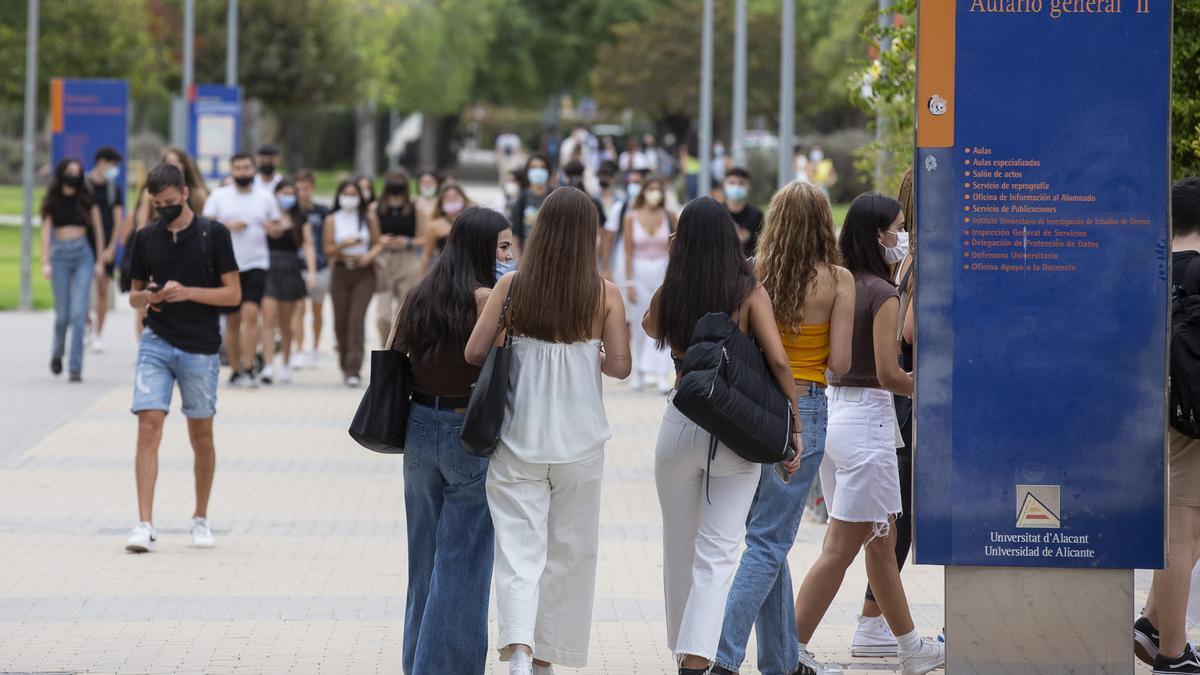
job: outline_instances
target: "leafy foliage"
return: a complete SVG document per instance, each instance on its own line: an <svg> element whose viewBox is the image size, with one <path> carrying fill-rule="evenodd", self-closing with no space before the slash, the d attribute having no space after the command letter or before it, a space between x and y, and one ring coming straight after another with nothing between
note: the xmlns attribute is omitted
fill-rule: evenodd
<svg viewBox="0 0 1200 675"><path fill-rule="evenodd" d="M876 138L860 150L857 166L864 174L871 175L882 160L882 183L875 188L890 194L896 194L903 174L912 163L914 151L913 143L916 81L916 23L914 19L918 0L897 0L887 14L894 19L881 26L876 20L869 23L865 35L873 47L874 57L848 83L852 99L869 114L869 127L876 132ZM878 125L880 116L884 123L881 131Z"/></svg>
<svg viewBox="0 0 1200 675"><path fill-rule="evenodd" d="M1195 0L1176 0L1174 4L1174 57L1172 113L1173 145L1172 162L1174 178L1200 175L1200 3Z"/></svg>

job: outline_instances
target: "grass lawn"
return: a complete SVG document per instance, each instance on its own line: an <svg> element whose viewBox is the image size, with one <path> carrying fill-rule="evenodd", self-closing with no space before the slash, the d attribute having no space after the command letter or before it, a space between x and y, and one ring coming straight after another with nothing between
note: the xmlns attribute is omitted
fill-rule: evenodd
<svg viewBox="0 0 1200 675"><path fill-rule="evenodd" d="M19 299L20 281L21 228L12 226L0 226L0 310L9 310L17 308ZM40 238L37 229L33 234L32 259L33 296L35 309L47 309L52 307L51 284L41 276Z"/></svg>

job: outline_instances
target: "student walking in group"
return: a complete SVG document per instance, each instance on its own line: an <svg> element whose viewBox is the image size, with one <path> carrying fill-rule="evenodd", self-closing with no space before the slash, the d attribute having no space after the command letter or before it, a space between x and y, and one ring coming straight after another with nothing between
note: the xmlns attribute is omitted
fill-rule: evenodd
<svg viewBox="0 0 1200 675"><path fill-rule="evenodd" d="M226 226L230 232L240 273L241 305L226 316L225 344L231 368L230 384L257 388L258 380L254 368L260 342L260 308L264 297L270 259L268 232L278 229L281 216L277 201L272 194L254 187L255 165L250 155L239 152L231 160L232 184L216 188L205 203L203 215Z"/></svg>
<svg viewBox="0 0 1200 675"><path fill-rule="evenodd" d="M264 384L271 384L275 377L284 384L292 382L292 344L293 315L316 282L316 262L311 228L300 208L295 185L287 179L282 179L275 184L274 195L282 214L280 221L268 230L268 243L270 262L262 306L264 336L263 343L264 365L260 378ZM282 359L279 370L275 370L276 330L280 333L280 348ZM308 276L301 275L301 255Z"/></svg>
<svg viewBox="0 0 1200 675"><path fill-rule="evenodd" d="M645 333L637 319L646 313L652 296L662 283L668 266L668 242L675 225L675 217L664 205L664 182L658 178L651 178L642 184L641 190L624 216L623 229L623 241L625 277L629 282L626 292L635 326L633 332L634 371L631 386L639 390L647 378L655 380L660 392L664 394L670 390L673 380L673 371L669 353Z"/></svg>
<svg viewBox="0 0 1200 675"><path fill-rule="evenodd" d="M896 333L899 303L883 252L897 246L905 218L898 201L877 193L860 195L849 208L839 242L842 259L855 278L855 307L850 370L830 381L828 432L820 476L830 518L820 555L807 574L796 599L796 625L802 663L819 672L823 669L806 648L844 580L845 572L860 550L865 550L867 576L882 613L897 640L902 675L921 675L945 664L944 646L918 634L913 623L895 557L895 517L902 512L896 450L896 425L892 394L911 396L914 379L898 365Z"/></svg>
<svg viewBox="0 0 1200 675"><path fill-rule="evenodd" d="M624 307L616 287L602 279L596 268L597 213L591 199L578 189L560 188L546 198L518 271L501 277L476 324L466 348L467 362L482 365L494 343L511 333L512 359L504 425L489 467L486 491L496 533L495 568L500 653L514 675L552 674L552 662L576 668L586 665L592 617L597 556L604 443L611 437L602 397L602 374L624 379L631 369ZM501 314L511 293L508 315Z"/></svg>
<svg viewBox="0 0 1200 675"><path fill-rule="evenodd" d="M473 205L459 184L448 184L443 186L437 197L431 218L427 222L422 233L423 247L420 255L419 274L424 275L445 246L454 222L460 213Z"/></svg>
<svg viewBox="0 0 1200 675"><path fill-rule="evenodd" d="M727 595L733 581L750 507L760 480L760 466L743 458L720 442L710 451L711 436L673 406L673 396L664 415L655 452L655 479L663 517L663 563L667 621L667 644L677 660L680 674L699 675L706 672L716 657ZM680 363L691 341L695 324L709 312L724 312L758 342L782 392L794 403L795 388L768 294L757 281L742 252L732 219L721 203L705 198L693 201L683 210L672 245L665 280L650 302L643 323L644 331ZM801 453L785 466L790 474L801 465ZM791 441L798 451L801 443L798 430ZM797 414L795 429L802 428Z"/></svg>
<svg viewBox="0 0 1200 675"><path fill-rule="evenodd" d="M486 667L488 606L493 556L493 528L484 486L489 460L468 454L459 438L470 393L480 369L463 358L467 342L495 282L494 266L512 238L508 222L498 211L472 207L457 219L442 256L425 278L407 293L396 322L395 340L389 347L408 354L414 388L404 458L404 484L408 547L408 576L403 643L403 671L410 675L429 673L482 674Z"/></svg>
<svg viewBox="0 0 1200 675"><path fill-rule="evenodd" d="M381 248L378 222L362 196L360 189L354 180L342 180L335 194L336 208L326 219L323 235L325 252L332 264L331 293L334 315L334 325L339 355L339 363L346 386L355 388L361 384L361 368L364 356L366 315L370 301L376 287L375 259Z"/></svg>
<svg viewBox="0 0 1200 675"><path fill-rule="evenodd" d="M384 276L380 286L382 290L376 294L376 321L381 343L387 338L395 315L409 290L420 278L421 262L417 234L417 213L410 194L408 173L401 169L393 169L386 174L383 195L378 201L375 209L381 235L381 246L379 272Z"/></svg>
<svg viewBox="0 0 1200 675"><path fill-rule="evenodd" d="M757 669L768 675L812 675L812 669L801 664L796 645L792 579L787 560L801 521L807 496L824 455L827 422L826 371L843 376L850 368L855 297L853 275L841 266L830 203L819 189L809 183L791 182L774 196L757 247L755 267L763 288L770 297L797 394L797 414L803 434L803 454L798 472L786 483L767 465L763 466L747 523L746 544L725 608L720 645L712 672L717 675L736 674L744 659L752 625L755 631L758 650Z"/></svg>
<svg viewBox="0 0 1200 675"><path fill-rule="evenodd" d="M550 162L543 154L531 154L526 162L525 174L528 185L514 202L509 218L519 244L523 248L536 226L539 210L553 188L550 181Z"/></svg>
<svg viewBox="0 0 1200 675"><path fill-rule="evenodd" d="M91 347L93 352L99 353L103 351L103 333L112 296L112 285L115 269L117 224L124 221L124 198L123 191L117 181L120 174L121 156L114 148L103 146L95 152L93 168L88 172L87 183L90 196L100 215L103 233L104 248L95 250L96 259L103 264L103 274L96 278L93 312ZM89 244L95 239L88 237Z"/></svg>
<svg viewBox="0 0 1200 675"><path fill-rule="evenodd" d="M417 213L417 226L418 236L422 235L428 223L434 216L438 194L442 183L442 178L437 172L430 169L425 169L418 174L418 193L414 200Z"/></svg>
<svg viewBox="0 0 1200 675"><path fill-rule="evenodd" d="M302 169L293 175L297 198L297 209L307 225L311 234L310 239L313 243L315 263L315 274L307 271L307 260L302 270L308 291L308 302L311 306L311 329L312 333L311 350L306 353L304 347L306 302L302 301L297 305L293 320L293 335L295 340L294 357L294 368L318 368L320 361L320 341L324 323L324 302L330 288L330 270L323 243L324 222L330 211L328 207L314 200L315 178L312 170Z"/></svg>
<svg viewBox="0 0 1200 675"><path fill-rule="evenodd" d="M915 332L913 293L915 288L915 249L908 246L907 235L915 229L913 168L909 168L902 179L898 196L905 217L905 231L899 233L898 246L885 251L885 259L904 258L896 268L895 279L898 285L900 306L898 316L897 335L900 367L907 372L914 372L913 351ZM912 538L912 399L898 394L893 397L901 439L896 451L901 494L902 513L895 520L895 551L898 569L902 570L909 554ZM895 657L898 649L896 639L889 628L871 589L868 585L859 623L851 642L851 656Z"/></svg>
<svg viewBox="0 0 1200 675"><path fill-rule="evenodd" d="M51 281L55 316L50 365L51 374L58 376L62 371L62 360L67 351L67 336L70 328L70 347L68 361L69 381L82 382L84 335L93 278L100 279L104 273L103 262L98 262L92 250L104 251L105 245L100 213L86 188L82 164L77 160L69 158L60 161L55 168L54 177L44 196L40 211L41 219L42 275Z"/></svg>
<svg viewBox="0 0 1200 675"><path fill-rule="evenodd" d="M215 470L213 423L216 407L220 344L219 307L235 307L241 299L240 281L230 232L222 225L197 216L188 205L189 192L182 171L165 163L151 170L145 185L158 218L151 226L135 234L130 248L132 285L129 302L135 309L149 308L138 352L132 408L138 419L136 470L139 520L125 545L129 552L152 552L157 541L152 510L158 467L157 455L175 384L178 383L194 457L196 502L191 533L194 546L211 549L215 542L208 520L208 506Z"/></svg>

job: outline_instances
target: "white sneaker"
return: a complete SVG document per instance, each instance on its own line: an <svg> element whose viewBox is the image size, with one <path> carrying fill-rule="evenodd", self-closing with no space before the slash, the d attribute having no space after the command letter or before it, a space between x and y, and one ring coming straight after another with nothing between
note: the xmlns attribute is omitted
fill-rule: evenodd
<svg viewBox="0 0 1200 675"><path fill-rule="evenodd" d="M345 383L347 387L352 388L358 388L361 384L361 379L357 376L349 376L345 378Z"/></svg>
<svg viewBox="0 0 1200 675"><path fill-rule="evenodd" d="M923 675L945 665L945 645L929 638L922 638L921 645L916 651L909 653L900 653L900 659L901 675Z"/></svg>
<svg viewBox="0 0 1200 675"><path fill-rule="evenodd" d="M102 339L100 335L96 335L92 338L91 347L93 353L103 353L104 349L103 343Z"/></svg>
<svg viewBox="0 0 1200 675"><path fill-rule="evenodd" d="M157 538L156 532L151 524L147 522L141 522L135 526L126 542L125 548L128 552L135 553L144 553L153 551Z"/></svg>
<svg viewBox="0 0 1200 675"><path fill-rule="evenodd" d="M259 385L258 377L252 372L243 372L238 381L240 387L244 389L256 389Z"/></svg>
<svg viewBox="0 0 1200 675"><path fill-rule="evenodd" d="M530 654L520 651L515 651L511 654L509 669L509 675L533 675L533 668L532 657Z"/></svg>
<svg viewBox="0 0 1200 675"><path fill-rule="evenodd" d="M310 369L316 369L320 366L321 356L319 350L313 349L308 353L307 367Z"/></svg>
<svg viewBox="0 0 1200 675"><path fill-rule="evenodd" d="M293 353L290 363L292 369L297 371L306 369L307 362L306 353L302 351L297 351Z"/></svg>
<svg viewBox="0 0 1200 675"><path fill-rule="evenodd" d="M274 369L272 365L267 365L262 370L259 375L260 382L265 385L271 385L274 379Z"/></svg>
<svg viewBox="0 0 1200 675"><path fill-rule="evenodd" d="M293 376L292 369L287 365L285 365L280 368L279 379L280 383L285 384L290 384L293 380Z"/></svg>
<svg viewBox="0 0 1200 675"><path fill-rule="evenodd" d="M209 549L215 547L215 540L208 522L206 518L199 518L197 517L193 519L193 524L191 532L194 547L205 549Z"/></svg>
<svg viewBox="0 0 1200 675"><path fill-rule="evenodd" d="M799 661L802 673L803 667L808 667L816 675L842 675L842 671L838 668L828 666L818 661L812 652L805 650L800 650Z"/></svg>
<svg viewBox="0 0 1200 675"><path fill-rule="evenodd" d="M882 616L876 617L861 617L852 641L851 653L852 657L895 657L898 653L898 645L895 637Z"/></svg>

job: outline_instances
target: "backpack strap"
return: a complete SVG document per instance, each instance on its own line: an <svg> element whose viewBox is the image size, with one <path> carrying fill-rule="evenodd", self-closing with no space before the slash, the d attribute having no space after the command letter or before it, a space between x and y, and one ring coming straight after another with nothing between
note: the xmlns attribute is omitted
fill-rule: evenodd
<svg viewBox="0 0 1200 675"><path fill-rule="evenodd" d="M1190 260L1186 265L1183 282L1181 287L1185 295L1200 295L1200 255Z"/></svg>

